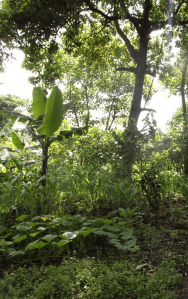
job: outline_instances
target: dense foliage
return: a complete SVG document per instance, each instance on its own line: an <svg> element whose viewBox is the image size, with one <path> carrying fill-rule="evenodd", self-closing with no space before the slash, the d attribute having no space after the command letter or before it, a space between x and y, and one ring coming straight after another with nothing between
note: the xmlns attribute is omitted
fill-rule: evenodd
<svg viewBox="0 0 188 299"><path fill-rule="evenodd" d="M187 297L187 256L188 160L187 109L186 105L188 60L187 55L187 1L153 1L149 0L131 1L102 1L78 0L74 1L4 0L0 5L0 62L3 68L3 58L9 55L9 48L19 47L25 54L23 66L33 72L30 82L34 85L32 102L7 95L0 97L0 258L1 265L0 295L3 299L20 298L40 299L45 298L79 298L182 299L183 291ZM154 92L153 81L157 74L163 85L174 94L181 94L183 108L178 110L170 122L166 134L159 131L153 115L154 111L146 107ZM148 111L142 130L138 131L137 124L141 111ZM177 56L173 55L175 44Z"/></svg>

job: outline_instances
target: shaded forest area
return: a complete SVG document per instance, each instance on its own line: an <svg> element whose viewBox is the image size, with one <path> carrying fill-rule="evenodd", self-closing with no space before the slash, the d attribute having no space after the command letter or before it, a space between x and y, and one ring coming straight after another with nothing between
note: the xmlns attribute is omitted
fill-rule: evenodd
<svg viewBox="0 0 188 299"><path fill-rule="evenodd" d="M0 297L4 299L18 298L41 299L63 298L140 299L188 299L188 239L188 159L187 106L186 102L188 77L187 73L188 59L187 45L188 5L187 1L140 1L109 0L103 1L77 0L73 2L66 0L5 0L0 2L0 54L1 72L5 69L7 60L11 58L12 49L21 49L25 55L23 67L33 72L33 76L29 79L33 86L32 101L9 95L0 97ZM178 109L169 123L167 133L161 132L157 127L154 110L146 107L156 90L154 80L175 95L181 95L182 107ZM138 130L138 120L143 111L147 112L142 129Z"/></svg>

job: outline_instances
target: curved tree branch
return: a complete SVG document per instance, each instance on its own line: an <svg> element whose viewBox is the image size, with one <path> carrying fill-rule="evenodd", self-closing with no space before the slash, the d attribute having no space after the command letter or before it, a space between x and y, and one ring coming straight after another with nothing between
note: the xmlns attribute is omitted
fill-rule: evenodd
<svg viewBox="0 0 188 299"><path fill-rule="evenodd" d="M131 72L137 74L138 74L138 70L134 67L119 67L121 68L117 68L116 71L126 71Z"/></svg>
<svg viewBox="0 0 188 299"><path fill-rule="evenodd" d="M176 16L178 13L180 9L185 2L184 0L178 5L178 6L175 11L174 10L173 16Z"/></svg>
<svg viewBox="0 0 188 299"><path fill-rule="evenodd" d="M131 72L135 74L138 74L139 73L137 69L138 68L132 67L119 67L121 68L117 68L116 71L126 71ZM156 77L156 70L152 71L147 70L146 69L145 74L149 75L153 77Z"/></svg>
<svg viewBox="0 0 188 299"><path fill-rule="evenodd" d="M138 53L140 53L136 50L135 49L130 42L126 35L122 30L119 25L118 20L114 20L114 21L116 28L116 29L118 33L125 43L131 56L135 61L137 64L138 60Z"/></svg>
<svg viewBox="0 0 188 299"><path fill-rule="evenodd" d="M99 9L95 7L93 3L89 0L84 0L85 3L88 7L90 11L95 12L103 17L107 20L112 21L117 20L119 18L118 15L113 16L109 16L103 12Z"/></svg>
<svg viewBox="0 0 188 299"><path fill-rule="evenodd" d="M156 112L156 110L149 108L142 108L140 109L142 113L142 111Z"/></svg>
<svg viewBox="0 0 188 299"><path fill-rule="evenodd" d="M146 22L148 21L149 13L150 9L152 8L152 4L151 0L145 0L144 7L143 17L143 21Z"/></svg>

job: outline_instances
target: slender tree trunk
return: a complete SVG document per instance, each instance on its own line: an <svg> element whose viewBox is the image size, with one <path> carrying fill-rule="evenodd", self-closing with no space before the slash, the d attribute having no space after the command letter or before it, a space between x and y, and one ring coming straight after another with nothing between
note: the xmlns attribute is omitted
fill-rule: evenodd
<svg viewBox="0 0 188 299"><path fill-rule="evenodd" d="M124 153L122 158L122 162L123 172L127 173L130 177L132 171L132 167L135 160L136 153L137 149L137 126L140 114L142 110L141 105L142 97L143 93L144 79L146 71L147 43L147 39L144 44L140 46L139 57L137 65L137 71L135 74L135 84L133 96L130 113L129 116L128 125L125 129L124 134Z"/></svg>
<svg viewBox="0 0 188 299"><path fill-rule="evenodd" d="M187 116L186 102L185 93L185 83L186 75L188 64L188 57L186 57L185 63L182 71L181 88L182 105L183 115L183 136L185 144L184 145L184 172L187 177L188 175L188 144L187 127L188 129Z"/></svg>
<svg viewBox="0 0 188 299"><path fill-rule="evenodd" d="M42 145L42 152L43 156L42 165L42 169L41 176L46 175L47 173L48 156L48 149L50 145L49 138L47 138L47 139ZM42 184L45 188L46 184L46 178L43 178L42 180Z"/></svg>
<svg viewBox="0 0 188 299"><path fill-rule="evenodd" d="M133 97L131 108L129 116L128 125L128 129L137 129L137 125L138 121L141 111L141 103L143 92L143 90L144 78L145 74L143 69L143 73L138 73L140 74L136 75L135 81L135 85Z"/></svg>
<svg viewBox="0 0 188 299"><path fill-rule="evenodd" d="M115 103L114 99L113 102L112 102L110 110L108 116L106 124L105 130L110 130L113 124L116 117L116 113L117 103L115 107L114 106ZM113 110L113 112L111 123L110 121L112 110ZM113 109L113 108L113 107L115 108Z"/></svg>
<svg viewBox="0 0 188 299"><path fill-rule="evenodd" d="M73 112L75 116L77 127L81 127L79 125L79 122L77 114L75 107L73 107Z"/></svg>
<svg viewBox="0 0 188 299"><path fill-rule="evenodd" d="M116 118L116 107L114 107L114 111L111 122L108 128L108 130L111 130L111 128Z"/></svg>
<svg viewBox="0 0 188 299"><path fill-rule="evenodd" d="M87 85L84 86L86 96L86 100L87 110L86 125L86 127L89 127L90 116L89 105L89 97L88 92Z"/></svg>

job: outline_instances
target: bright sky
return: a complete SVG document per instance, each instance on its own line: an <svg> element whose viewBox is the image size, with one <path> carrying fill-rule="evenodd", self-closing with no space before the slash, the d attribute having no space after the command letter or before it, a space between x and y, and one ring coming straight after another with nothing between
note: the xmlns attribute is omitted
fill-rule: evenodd
<svg viewBox="0 0 188 299"><path fill-rule="evenodd" d="M31 76L31 72L26 71L25 69L21 68L21 64L24 58L23 53L15 49L14 53L14 57L17 59L7 63L6 70L2 75L0 72L0 83L4 83L0 85L0 95L9 94L18 96L22 98L32 98L32 91L33 87L28 81L28 77ZM155 117L158 127L164 131L165 130L165 126L168 120L170 120L177 108L181 107L181 97L172 96L168 97L168 93L161 90L155 94L151 100L149 105L146 107L156 110ZM142 112L141 117L139 123L139 128L143 127L142 126L142 120L145 116L147 112Z"/></svg>
<svg viewBox="0 0 188 299"><path fill-rule="evenodd" d="M16 59L17 60L9 61L6 65L6 69L4 73L0 73L0 83L2 83L0 86L0 94L3 95L7 94L14 95L18 96L22 98L32 98L32 91L33 87L28 81L28 76L29 78L32 74L31 72L24 70L26 69L21 68L21 65L24 59L24 55L21 51L17 50L13 50L13 55Z"/></svg>

